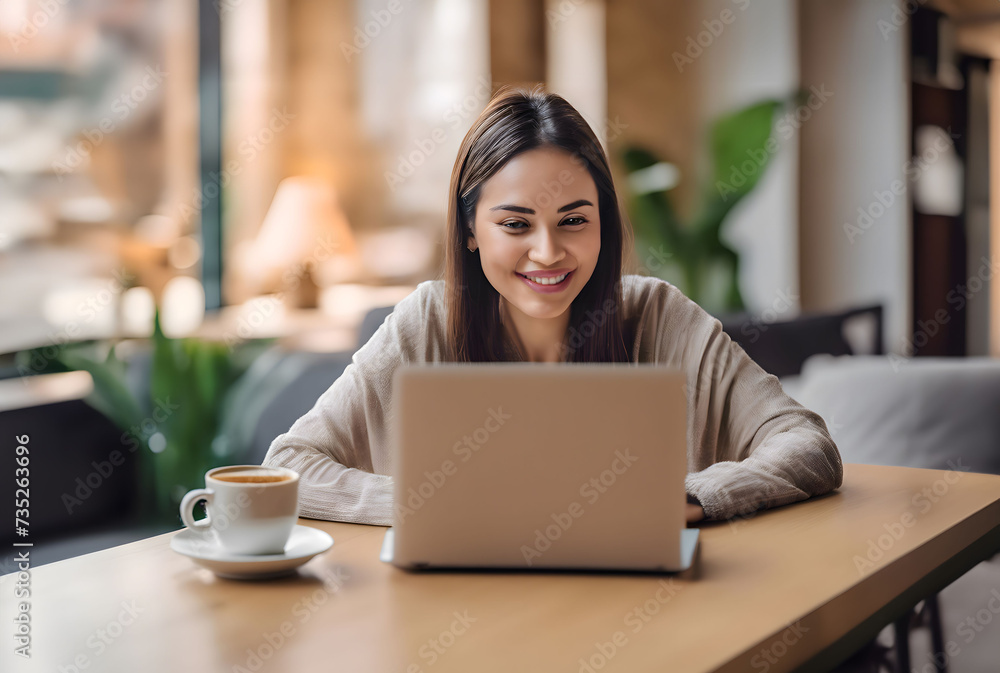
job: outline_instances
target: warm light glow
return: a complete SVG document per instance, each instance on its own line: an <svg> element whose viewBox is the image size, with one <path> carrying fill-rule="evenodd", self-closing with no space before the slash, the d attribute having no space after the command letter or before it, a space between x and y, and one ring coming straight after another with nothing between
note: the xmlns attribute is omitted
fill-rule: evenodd
<svg viewBox="0 0 1000 673"><path fill-rule="evenodd" d="M241 249L236 262L242 275L248 283L259 282L257 289L278 282L284 272L300 265L318 265L339 254L351 256L355 254L355 242L332 185L319 178L300 176L282 180L255 240Z"/></svg>
<svg viewBox="0 0 1000 673"><path fill-rule="evenodd" d="M90 374L84 371L67 372L47 374L0 380L0 412L29 408L66 401L82 399L93 392L93 380Z"/></svg>
<svg viewBox="0 0 1000 673"><path fill-rule="evenodd" d="M108 200L99 196L91 196L68 199L60 204L59 211L61 219L72 222L100 224L108 221L114 214L114 208Z"/></svg>
<svg viewBox="0 0 1000 673"><path fill-rule="evenodd" d="M174 219L163 215L148 215L143 217L136 223L134 231L136 237L151 245L165 247L172 244L180 235L180 226Z"/></svg>
<svg viewBox="0 0 1000 673"><path fill-rule="evenodd" d="M171 265L178 269L188 269L195 265L201 258L201 250L200 245L194 237L188 236L177 239L168 251L168 259Z"/></svg>
<svg viewBox="0 0 1000 673"><path fill-rule="evenodd" d="M106 336L114 332L116 317L116 306L120 299L120 286L114 278L77 280L72 286L56 288L47 293L42 302L42 313L49 324L65 333L68 340L78 340Z"/></svg>
<svg viewBox="0 0 1000 673"><path fill-rule="evenodd" d="M237 327L237 336L243 339L265 338L279 335L287 320L287 312L285 304L278 295L267 295L253 298L237 307L237 314L234 320Z"/></svg>
<svg viewBox="0 0 1000 673"><path fill-rule="evenodd" d="M161 309L161 325L166 336L174 338L187 336L200 326L205 314L205 296L203 287L196 279L186 276L179 276L170 280L164 288Z"/></svg>
<svg viewBox="0 0 1000 673"><path fill-rule="evenodd" d="M434 244L430 237L418 230L410 228L400 228L373 233L367 236L361 246L361 256L364 267L379 276L386 278L406 278L421 273L429 264L434 252Z"/></svg>
<svg viewBox="0 0 1000 673"><path fill-rule="evenodd" d="M155 302L152 293L148 288L139 286L126 290L122 297L121 308L122 331L126 334L132 336L147 336L152 333L155 310Z"/></svg>
<svg viewBox="0 0 1000 673"><path fill-rule="evenodd" d="M414 291L414 286L407 285L385 286L372 286L357 284L341 284L323 290L319 299L319 306L322 312L347 324L361 323L365 313L375 307L394 305Z"/></svg>
<svg viewBox="0 0 1000 673"><path fill-rule="evenodd" d="M0 29L5 33L13 33L23 27L29 16L29 4L28 0L5 0L0 6Z"/></svg>

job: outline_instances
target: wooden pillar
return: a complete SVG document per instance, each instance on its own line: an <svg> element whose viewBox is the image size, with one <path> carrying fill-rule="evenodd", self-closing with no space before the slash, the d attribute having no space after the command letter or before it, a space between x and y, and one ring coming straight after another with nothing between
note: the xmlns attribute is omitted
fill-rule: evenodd
<svg viewBox="0 0 1000 673"><path fill-rule="evenodd" d="M992 269L990 292L990 354L994 357L1000 357L1000 274L995 271L1000 262L1000 99L1000 60L995 58L990 64L990 91L994 93L994 99L989 109L990 165L990 260Z"/></svg>
<svg viewBox="0 0 1000 673"><path fill-rule="evenodd" d="M494 92L502 84L522 84L529 85L545 82L545 43L546 21L544 0L490 0L489 7L491 76Z"/></svg>

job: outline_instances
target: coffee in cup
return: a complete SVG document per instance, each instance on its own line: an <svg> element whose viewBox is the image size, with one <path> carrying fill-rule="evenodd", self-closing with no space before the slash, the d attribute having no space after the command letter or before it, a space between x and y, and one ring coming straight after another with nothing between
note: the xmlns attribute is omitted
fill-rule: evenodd
<svg viewBox="0 0 1000 673"><path fill-rule="evenodd" d="M220 481L236 483L274 483L291 480L292 476L279 474L264 473L260 471L247 470L216 474L214 478Z"/></svg>
<svg viewBox="0 0 1000 673"><path fill-rule="evenodd" d="M298 518L298 473L286 468L255 465L238 465L215 468L207 472L205 478L206 488L191 490L183 499L180 506L181 521L190 529L208 534L213 534L223 550L231 554L248 555L281 554ZM204 501L207 517L196 521L193 517L193 509L198 501Z"/></svg>

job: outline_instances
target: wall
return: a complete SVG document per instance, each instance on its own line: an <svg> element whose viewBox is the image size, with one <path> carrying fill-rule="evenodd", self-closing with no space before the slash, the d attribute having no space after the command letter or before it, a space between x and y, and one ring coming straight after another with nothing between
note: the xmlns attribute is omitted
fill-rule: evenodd
<svg viewBox="0 0 1000 673"><path fill-rule="evenodd" d="M617 131L609 135L608 149L619 191L624 186L620 154L628 143L640 144L664 159L678 166L683 176L693 175L696 151L702 144L696 106L692 104L698 97L699 78L677 68L673 56L694 28L693 4L680 0L616 0L606 4L608 118L616 125ZM684 179L672 193L680 213L688 213L693 207L696 182Z"/></svg>
<svg viewBox="0 0 1000 673"><path fill-rule="evenodd" d="M624 129L619 139L609 145L613 151L630 142L644 145L680 168L680 182L671 194L684 218L689 219L697 204L707 166L708 131L712 120L735 109L771 97L785 97L794 92L799 77L794 0L776 0L766 3L752 3L745 0L709 0L697 3L624 0L607 4L608 117ZM722 233L741 255L741 288L749 312L776 311L779 318L791 317L798 310L797 198L797 133L783 140L758 188L734 210Z"/></svg>
<svg viewBox="0 0 1000 673"><path fill-rule="evenodd" d="M693 67L692 75L702 77L699 108L703 121L703 134L707 134L709 123L721 115L768 98L788 98L798 87L799 71L795 0L771 0L766 3L726 0L712 0L699 3L702 30L714 29L719 34L710 45ZM782 144L769 158L765 174L756 188L732 213L722 232L725 239L741 254L740 285L748 311L757 314L764 312L781 320L790 318L799 310L798 227L797 173L799 129L824 112L818 105L816 110L806 109L801 116L804 121L791 117L776 125L773 136ZM781 112L784 117L793 110Z"/></svg>
<svg viewBox="0 0 1000 673"><path fill-rule="evenodd" d="M809 311L834 311L856 305L879 302L884 303L886 344L893 352L906 352L910 320L910 223L907 191L895 197L890 206L882 208L875 194L888 192L895 180L906 181L905 165L909 157L909 103L906 28L884 34L877 23L890 17L890 4L865 0L820 1L800 0L801 81L803 87L824 86L834 93L821 112L801 129L800 188L800 256L802 309ZM873 213L870 225L859 213L859 208Z"/></svg>

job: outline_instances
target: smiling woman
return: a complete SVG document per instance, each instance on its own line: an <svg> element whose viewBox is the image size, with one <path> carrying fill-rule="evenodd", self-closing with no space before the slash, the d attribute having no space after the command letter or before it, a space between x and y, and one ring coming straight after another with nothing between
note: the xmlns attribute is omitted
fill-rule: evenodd
<svg viewBox="0 0 1000 673"><path fill-rule="evenodd" d="M515 343L524 358L531 361L559 361L563 352L562 342L569 326L572 302L591 278L601 250L601 219L596 205L599 201L595 185L587 170L573 161L573 156L561 150L545 147L527 151L512 159L484 185L477 210L478 216L470 227L469 251L478 251L483 274L499 295L499 313L505 329L504 335ZM566 176L566 199L575 199L561 207L551 198L545 200L549 207L536 206L538 185L552 184L554 177ZM531 203L535 208L523 206L516 203ZM523 193L524 186L530 186L530 193Z"/></svg>
<svg viewBox="0 0 1000 673"><path fill-rule="evenodd" d="M526 361L628 362L631 358L622 320L620 282L627 237L606 156L591 128L571 105L558 96L507 88L497 93L466 135L456 159L450 190L447 267L449 334L454 360L468 362L507 361L512 350ZM566 336L580 330L590 311L604 311L606 319L591 327L595 333L576 349L566 348Z"/></svg>
<svg viewBox="0 0 1000 673"><path fill-rule="evenodd" d="M571 105L555 94L504 87L497 93L464 138L451 178L445 279L424 281L398 305L311 410L272 442L263 464L290 468L300 473L300 514L317 518L383 525L393 525L393 490L390 440L386 420L391 414L393 374L403 364L437 362L593 362L652 363L681 369L687 377L687 520L731 518L825 493L842 485L841 458L822 418L785 395L777 378L765 372L723 331L721 323L665 280L621 273L632 236L621 215L606 156L589 126Z"/></svg>

